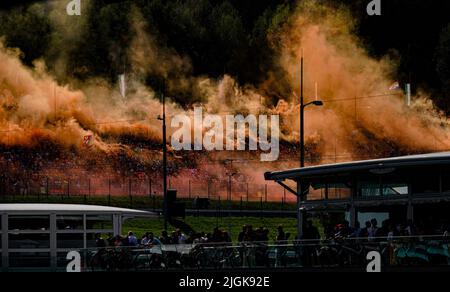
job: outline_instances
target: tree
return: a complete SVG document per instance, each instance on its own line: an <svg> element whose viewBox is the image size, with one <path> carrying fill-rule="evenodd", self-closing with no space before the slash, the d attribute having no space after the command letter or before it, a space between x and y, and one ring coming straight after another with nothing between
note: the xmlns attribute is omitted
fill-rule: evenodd
<svg viewBox="0 0 450 292"><path fill-rule="evenodd" d="M37 6L32 6L28 8L24 7L16 8L10 11L0 11L0 38L2 35L5 39L5 45L14 48L20 48L23 53L21 57L23 62L28 65L31 65L34 60L43 56L48 49L50 42L52 30L48 19L45 15L45 12Z"/></svg>
<svg viewBox="0 0 450 292"><path fill-rule="evenodd" d="M449 100L450 96L450 24L441 32L439 43L436 49L436 57L435 55L436 63L436 71L440 81L442 85L442 93L444 100L440 103L445 105L449 110L450 108Z"/></svg>

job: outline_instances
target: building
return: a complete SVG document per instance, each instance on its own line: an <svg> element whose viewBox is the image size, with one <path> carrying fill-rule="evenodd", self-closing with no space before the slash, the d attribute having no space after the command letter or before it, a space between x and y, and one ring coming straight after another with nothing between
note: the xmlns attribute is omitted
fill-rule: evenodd
<svg viewBox="0 0 450 292"><path fill-rule="evenodd" d="M450 152L410 156L335 164L310 167L274 172L265 173L266 180L277 182L293 194L301 197L301 203L299 209L305 212L299 212L299 220L303 220L304 214L308 212L336 212L344 214L353 227L358 222L362 225L371 218L376 218L379 222L388 219L397 222L406 222L407 220L424 221L434 226L450 223ZM300 187L290 187L298 183Z"/></svg>
<svg viewBox="0 0 450 292"><path fill-rule="evenodd" d="M98 206L50 204L0 204L0 251L2 255L1 268L5 271L13 271L17 269L29 268L47 270L55 270L63 267L59 264L65 264L65 257L69 251L96 248L96 239L97 235L109 236L122 234L122 224L125 219L140 217L147 218L154 218L158 216L154 213L135 210Z"/></svg>

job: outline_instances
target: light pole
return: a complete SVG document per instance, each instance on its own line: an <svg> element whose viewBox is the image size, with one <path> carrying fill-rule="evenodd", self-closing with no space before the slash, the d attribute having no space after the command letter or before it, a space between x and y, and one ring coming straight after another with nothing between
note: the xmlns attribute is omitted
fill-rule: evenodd
<svg viewBox="0 0 450 292"><path fill-rule="evenodd" d="M300 167L303 168L305 167L305 139L304 118L304 114L305 108L311 105L318 106L323 106L324 104L323 102L318 100L304 104L304 57L302 51L301 64L301 79L300 102ZM305 191L299 179L297 186L297 208L298 220L297 224L298 238L299 240L301 238L304 220L304 213L301 209L302 202L304 201Z"/></svg>
<svg viewBox="0 0 450 292"><path fill-rule="evenodd" d="M163 127L162 132L163 130L163 204L164 224L164 230L167 231L168 229L168 212L167 191L167 139L166 134L167 130L166 125L166 118L165 95L162 91L161 94L163 106L163 118L159 117L158 119L162 121Z"/></svg>

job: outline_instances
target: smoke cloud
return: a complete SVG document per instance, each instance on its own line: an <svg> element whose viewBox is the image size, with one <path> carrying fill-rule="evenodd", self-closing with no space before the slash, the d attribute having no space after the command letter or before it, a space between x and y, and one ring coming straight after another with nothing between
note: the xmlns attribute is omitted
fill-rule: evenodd
<svg viewBox="0 0 450 292"><path fill-rule="evenodd" d="M118 86L101 79L90 79L83 82L70 80L60 85L41 61L37 60L33 68L27 67L20 62L21 51L0 46L0 129L0 144L2 148L21 147L33 150L46 140L66 151L76 153L76 160L103 160L128 168L118 157L124 157L134 169L159 166L161 143L161 122L157 119L161 112L160 97L155 92L159 89L146 85L145 79L150 75L163 79L169 95L167 110L170 116L182 113L193 116L192 108L184 108L177 102L181 96L190 100L189 104L202 106L209 114L280 114L282 126L281 133L283 143L280 161L272 164L254 163L259 154L214 152L184 153L171 152L171 163L178 169L171 172L186 175L185 169L197 168L201 172L225 174L233 168L254 182L260 182L264 171L296 166L299 132L300 59L303 51L305 58L305 97L307 101L315 100L315 83L318 83L318 97L325 102L324 108L307 107L306 118L307 154L316 163L423 152L449 150L450 142L447 118L437 111L424 93L419 91L411 107L406 106L401 91L388 91L394 81L395 61L387 57L377 61L370 57L353 33L352 21L348 11L323 6L314 1L304 1L297 9L284 29L268 36L279 49L279 63L286 73L269 72L270 78L258 86L240 85L231 77L226 75L219 79L194 75L191 61L158 41L137 10L132 8L129 18L134 37L128 52L131 69L126 73L127 87L126 99L121 96ZM281 97L276 106L267 106L269 98L262 93L275 86L279 92L293 92L289 96ZM53 74L65 75L68 48L62 47ZM52 11L51 18L54 24L62 28L68 23L64 16ZM247 162L231 166L213 162L232 158ZM82 37L83 23L78 23L80 29L74 35L67 31L67 39L73 41ZM88 149L83 141L90 136L94 138ZM54 11L60 8L55 4Z"/></svg>

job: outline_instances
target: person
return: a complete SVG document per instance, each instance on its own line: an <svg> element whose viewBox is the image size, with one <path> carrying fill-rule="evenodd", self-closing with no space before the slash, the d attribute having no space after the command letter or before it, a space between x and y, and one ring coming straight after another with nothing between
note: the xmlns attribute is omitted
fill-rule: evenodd
<svg viewBox="0 0 450 292"><path fill-rule="evenodd" d="M405 230L408 235L409 236L411 237L415 235L415 231L414 224L413 220L409 219L407 222Z"/></svg>
<svg viewBox="0 0 450 292"><path fill-rule="evenodd" d="M161 232L161 235L159 239L162 244L171 244L171 241L168 235L168 232L165 230Z"/></svg>
<svg viewBox="0 0 450 292"><path fill-rule="evenodd" d="M302 239L307 240L319 240L320 238L320 234L317 228L314 226L312 221L310 220L308 220L306 224Z"/></svg>
<svg viewBox="0 0 450 292"><path fill-rule="evenodd" d="M391 243L392 242L393 242L395 238L399 236L400 234L398 230L395 226L394 224L390 223L389 227L389 231L387 237L387 241Z"/></svg>
<svg viewBox="0 0 450 292"><path fill-rule="evenodd" d="M355 227L352 231L351 235L349 236L352 238L357 238L357 239L361 238L362 230L361 225L359 221L357 221L355 225Z"/></svg>
<svg viewBox="0 0 450 292"><path fill-rule="evenodd" d="M378 221L376 219L372 219L371 222L371 226L368 231L370 232L368 232L369 234L369 238L372 239L376 238L377 237L378 227Z"/></svg>
<svg viewBox="0 0 450 292"><path fill-rule="evenodd" d="M138 241L136 236L134 235L132 231L131 230L128 234L128 242L129 246L136 246L138 245Z"/></svg>
<svg viewBox="0 0 450 292"><path fill-rule="evenodd" d="M122 236L118 235L114 238L114 246L116 247L123 246L123 240Z"/></svg>
<svg viewBox="0 0 450 292"><path fill-rule="evenodd" d="M362 229L360 233L360 238L368 238L369 236L369 230L371 229L371 225L372 226L370 221L367 221L365 224L365 228Z"/></svg>
<svg viewBox="0 0 450 292"><path fill-rule="evenodd" d="M177 229L176 232L178 244L185 244L186 242L186 238L185 234L182 233L180 229Z"/></svg>
<svg viewBox="0 0 450 292"><path fill-rule="evenodd" d="M244 236L244 240L242 241L247 242L253 242L254 240L254 234L255 236L254 232L253 227L254 226L248 225L246 231L246 232Z"/></svg>
<svg viewBox="0 0 450 292"><path fill-rule="evenodd" d="M176 245L179 244L178 240L178 236L177 231L173 231L170 238L170 244Z"/></svg>
<svg viewBox="0 0 450 292"><path fill-rule="evenodd" d="M148 238L148 233L146 233L146 234L142 236L140 244L143 246L147 246L149 245Z"/></svg>
<svg viewBox="0 0 450 292"><path fill-rule="evenodd" d="M228 232L226 231L224 231L223 234L223 243L225 243L227 245L231 246L232 244L232 240Z"/></svg>
<svg viewBox="0 0 450 292"><path fill-rule="evenodd" d="M100 236L102 235L97 235L96 238L96 247L98 248L102 248L106 247L106 241Z"/></svg>
<svg viewBox="0 0 450 292"><path fill-rule="evenodd" d="M277 231L276 241L278 244L283 243L286 241L286 236L282 226L280 226L282 225L278 226Z"/></svg>
<svg viewBox="0 0 450 292"><path fill-rule="evenodd" d="M157 238L156 238L152 232L149 232L147 238L148 244L149 246L158 245L162 245L162 242Z"/></svg>

